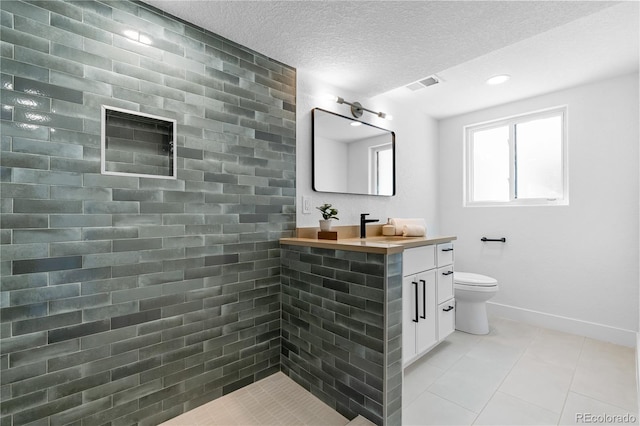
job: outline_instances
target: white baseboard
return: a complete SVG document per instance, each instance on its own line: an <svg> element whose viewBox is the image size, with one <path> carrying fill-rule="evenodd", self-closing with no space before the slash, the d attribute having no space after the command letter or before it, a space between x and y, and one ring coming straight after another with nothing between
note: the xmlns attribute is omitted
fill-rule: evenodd
<svg viewBox="0 0 640 426"><path fill-rule="evenodd" d="M487 310L489 314L563 332L579 335L630 347L637 347L638 339L636 331L622 329L600 324L550 314L491 302L487 302Z"/></svg>

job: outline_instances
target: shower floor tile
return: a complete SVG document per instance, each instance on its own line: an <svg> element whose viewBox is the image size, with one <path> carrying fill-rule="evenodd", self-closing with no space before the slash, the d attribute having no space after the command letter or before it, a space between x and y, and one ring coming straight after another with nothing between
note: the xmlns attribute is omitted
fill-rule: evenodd
<svg viewBox="0 0 640 426"><path fill-rule="evenodd" d="M300 425L319 426L345 426L350 421L338 413L292 380L283 373L279 372L208 403L163 423L162 426L204 426L241 425L245 426L256 425L287 425L296 426ZM360 418L358 426L372 425L366 419Z"/></svg>

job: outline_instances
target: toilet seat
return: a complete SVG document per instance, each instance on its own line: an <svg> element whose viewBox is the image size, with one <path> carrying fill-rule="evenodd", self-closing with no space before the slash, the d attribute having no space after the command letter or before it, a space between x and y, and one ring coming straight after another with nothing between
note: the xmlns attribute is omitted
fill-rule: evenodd
<svg viewBox="0 0 640 426"><path fill-rule="evenodd" d="M454 287L464 288L475 287L497 287L497 281L493 278L484 275L472 273L464 272L454 272Z"/></svg>

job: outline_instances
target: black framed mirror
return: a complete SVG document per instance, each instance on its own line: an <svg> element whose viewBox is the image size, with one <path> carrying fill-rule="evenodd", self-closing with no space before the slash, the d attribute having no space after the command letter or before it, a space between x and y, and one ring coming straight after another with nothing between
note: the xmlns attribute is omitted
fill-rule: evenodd
<svg viewBox="0 0 640 426"><path fill-rule="evenodd" d="M312 111L312 175L313 189L318 192L325 192L366 195L387 196L395 196L395 133L351 118L315 107Z"/></svg>

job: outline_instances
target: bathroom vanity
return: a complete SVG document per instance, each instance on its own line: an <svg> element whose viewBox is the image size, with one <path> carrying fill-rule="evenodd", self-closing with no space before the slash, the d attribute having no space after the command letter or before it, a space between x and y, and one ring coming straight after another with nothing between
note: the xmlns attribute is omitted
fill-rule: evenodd
<svg viewBox="0 0 640 426"><path fill-rule="evenodd" d="M346 417L353 418L359 414L380 425L401 425L402 377L403 367L425 353L453 330L453 273L453 236L433 238L417 237L412 238L375 236L366 238L340 238L336 240L319 240L311 237L281 238L282 294L283 370L301 385ZM417 312L418 322L414 321Z"/></svg>
<svg viewBox="0 0 640 426"><path fill-rule="evenodd" d="M454 331L455 325L455 308L453 288L453 246L451 242L433 244L407 249L403 252L403 340L403 367L419 358Z"/></svg>

